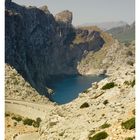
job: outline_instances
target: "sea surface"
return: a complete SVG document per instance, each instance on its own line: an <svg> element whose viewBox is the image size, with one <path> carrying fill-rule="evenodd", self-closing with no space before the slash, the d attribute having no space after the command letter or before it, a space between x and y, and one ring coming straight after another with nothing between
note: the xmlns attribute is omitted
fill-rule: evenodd
<svg viewBox="0 0 140 140"><path fill-rule="evenodd" d="M65 78L55 81L51 82L49 86L54 90L54 92L51 97L51 100L59 104L65 104L70 102L78 97L79 93L80 93L87 89L91 87L92 83L97 81L98 82L106 77L105 75L95 76L96 75L82 76L77 75L79 76L73 76Z"/></svg>

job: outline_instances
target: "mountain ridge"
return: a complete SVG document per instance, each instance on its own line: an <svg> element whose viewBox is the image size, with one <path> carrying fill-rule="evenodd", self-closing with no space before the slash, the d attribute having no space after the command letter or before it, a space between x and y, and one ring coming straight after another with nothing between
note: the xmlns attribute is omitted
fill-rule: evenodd
<svg viewBox="0 0 140 140"><path fill-rule="evenodd" d="M79 27L84 26L96 26L103 30L104 31L108 30L112 28L124 26L128 25L128 23L124 21L107 21L105 22L100 22L90 23L86 23L82 25L79 25Z"/></svg>
<svg viewBox="0 0 140 140"><path fill-rule="evenodd" d="M134 40L135 40L135 22L134 22L130 25L129 25L113 28L112 29L105 31L111 34L120 41L123 42L130 42Z"/></svg>

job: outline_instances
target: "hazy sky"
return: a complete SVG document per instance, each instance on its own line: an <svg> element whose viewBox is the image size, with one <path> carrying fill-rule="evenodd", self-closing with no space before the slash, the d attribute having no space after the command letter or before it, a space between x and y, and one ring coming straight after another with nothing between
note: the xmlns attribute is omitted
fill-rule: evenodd
<svg viewBox="0 0 140 140"><path fill-rule="evenodd" d="M80 25L86 23L91 23L109 21L121 21L119 20L125 21L129 23L131 23L134 21L135 17L135 0L11 0L19 4L28 6L30 5L39 7L40 6L47 5L49 9L52 14L55 14L61 11L65 10L69 10L73 12L73 24L76 25Z"/></svg>

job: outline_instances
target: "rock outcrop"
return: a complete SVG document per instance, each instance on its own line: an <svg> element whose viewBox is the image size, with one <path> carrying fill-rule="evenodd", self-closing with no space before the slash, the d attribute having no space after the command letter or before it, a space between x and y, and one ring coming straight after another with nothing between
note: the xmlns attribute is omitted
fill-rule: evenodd
<svg viewBox="0 0 140 140"><path fill-rule="evenodd" d="M48 11L48 6L46 5L39 8L40 9L47 14L49 13L50 15L49 9Z"/></svg>
<svg viewBox="0 0 140 140"><path fill-rule="evenodd" d="M63 11L55 15L55 17L56 21L61 22L68 23L66 24L71 24L72 23L72 19L73 17L72 12L71 12L67 10L66 10L64 11Z"/></svg>

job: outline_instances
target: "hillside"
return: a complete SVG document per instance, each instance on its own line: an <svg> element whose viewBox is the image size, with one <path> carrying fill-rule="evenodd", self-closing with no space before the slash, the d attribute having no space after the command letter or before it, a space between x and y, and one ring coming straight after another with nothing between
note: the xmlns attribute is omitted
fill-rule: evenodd
<svg viewBox="0 0 140 140"><path fill-rule="evenodd" d="M49 102L47 98L44 96L40 96L36 90L30 86L30 84L23 79L23 78L14 68L7 64L5 64L5 95L6 99L11 99L22 100L32 102L41 103L45 103Z"/></svg>
<svg viewBox="0 0 140 140"><path fill-rule="evenodd" d="M134 40L135 40L135 21L132 25L128 25L114 28L111 29L106 31L107 32L111 34L117 39L122 42L130 42Z"/></svg>

